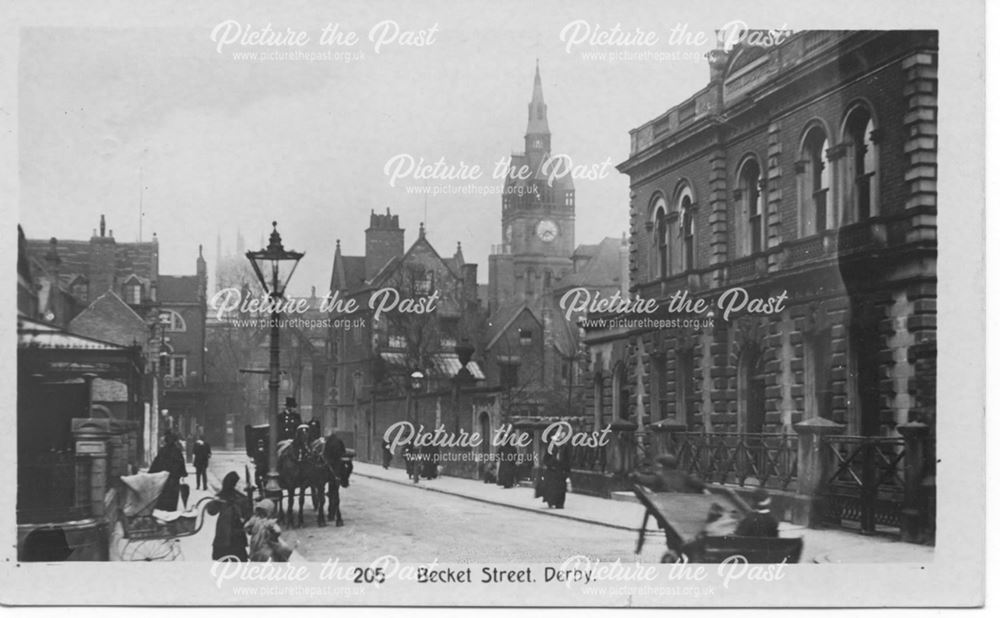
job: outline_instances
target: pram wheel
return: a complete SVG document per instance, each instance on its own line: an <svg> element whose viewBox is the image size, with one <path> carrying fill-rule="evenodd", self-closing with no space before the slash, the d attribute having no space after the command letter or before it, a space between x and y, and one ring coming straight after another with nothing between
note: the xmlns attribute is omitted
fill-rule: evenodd
<svg viewBox="0 0 1000 618"><path fill-rule="evenodd" d="M679 554L671 550L667 550L662 556L659 563L669 563L667 564L687 562L686 556L683 554Z"/></svg>

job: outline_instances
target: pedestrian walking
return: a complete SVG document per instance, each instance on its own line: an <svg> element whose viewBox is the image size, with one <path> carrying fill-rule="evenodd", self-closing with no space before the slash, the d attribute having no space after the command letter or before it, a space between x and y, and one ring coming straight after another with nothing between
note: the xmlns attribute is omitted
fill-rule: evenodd
<svg viewBox="0 0 1000 618"><path fill-rule="evenodd" d="M200 435L195 442L193 447L194 455L194 464L196 472L196 489L208 489L207 484L207 469L211 455L211 447Z"/></svg>
<svg viewBox="0 0 1000 618"><path fill-rule="evenodd" d="M542 468L538 494L550 508L562 509L564 508L570 469L570 453L568 445L564 444L560 446L554 446L550 449L546 446L542 462Z"/></svg>
<svg viewBox="0 0 1000 618"><path fill-rule="evenodd" d="M512 444L504 443L498 447L497 452L496 483L500 485L504 488L511 488L517 483L517 450Z"/></svg>
<svg viewBox="0 0 1000 618"><path fill-rule="evenodd" d="M387 440L383 438L382 443L382 467L387 470L390 466L393 456L391 449L390 444Z"/></svg>
<svg viewBox="0 0 1000 618"><path fill-rule="evenodd" d="M422 476L426 479L436 479L439 474L439 466L441 458L440 453L440 448L436 445L429 445L421 448L420 451L422 459Z"/></svg>
<svg viewBox="0 0 1000 618"><path fill-rule="evenodd" d="M247 546L247 536L243 528L250 515L250 503L246 496L236 489L239 479L238 473L231 471L223 478L221 490L216 494L214 504L218 511L212 555L213 560L231 562L235 561L244 562L248 561Z"/></svg>
<svg viewBox="0 0 1000 618"><path fill-rule="evenodd" d="M419 455L417 450L411 443L407 443L403 448L403 455L407 476L412 479L413 483L418 483L420 475Z"/></svg>
<svg viewBox="0 0 1000 618"><path fill-rule="evenodd" d="M176 437L173 433L169 432L164 435L164 444L157 453L148 471L150 473L165 471L169 473L167 482L156 504L156 509L170 512L178 510L178 503L180 492L180 480L188 475L183 453Z"/></svg>

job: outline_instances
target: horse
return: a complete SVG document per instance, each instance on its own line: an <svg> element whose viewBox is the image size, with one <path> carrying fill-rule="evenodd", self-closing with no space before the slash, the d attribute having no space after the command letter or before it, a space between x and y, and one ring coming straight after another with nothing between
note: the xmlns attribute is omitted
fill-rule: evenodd
<svg viewBox="0 0 1000 618"><path fill-rule="evenodd" d="M306 487L311 490L313 506L318 511L317 520L320 527L326 526L327 518L333 519L338 527L344 525L340 509L339 487L349 487L349 477L353 470L352 455L338 437L332 433L327 438L309 439L310 426L303 424L296 430L294 439L279 443L278 464L279 482L282 488L289 491L288 502L289 522L293 521L295 489L299 489L299 503L298 526L304 525L303 513ZM327 513L323 513L328 492L330 497ZM279 518L284 514L279 502Z"/></svg>
<svg viewBox="0 0 1000 618"><path fill-rule="evenodd" d="M308 425L302 424L296 430L292 439L278 442L278 474L280 487L284 490L288 490L288 521L291 526L294 522L294 501L296 490L299 490L299 503L298 526L304 525L303 513L306 488L312 489L314 503L316 499L316 486L314 480L318 469L321 475L324 467L317 462L313 447L308 438ZM283 520L282 498L278 498L278 519Z"/></svg>
<svg viewBox="0 0 1000 618"><path fill-rule="evenodd" d="M324 525L323 510L325 499L324 485L328 488L329 500L327 517L335 521L337 527L343 526L343 520L340 509L340 487L348 488L350 476L353 470L353 451L349 450L343 442L332 431L325 439L321 438L314 443L319 449L324 464L328 473L325 479L326 483L320 483L318 492L314 485L314 501L319 512L320 525Z"/></svg>

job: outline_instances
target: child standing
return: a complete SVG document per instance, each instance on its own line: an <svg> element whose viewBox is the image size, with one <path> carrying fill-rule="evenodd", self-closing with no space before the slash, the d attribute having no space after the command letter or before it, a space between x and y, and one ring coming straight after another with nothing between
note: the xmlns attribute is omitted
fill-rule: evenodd
<svg viewBox="0 0 1000 618"><path fill-rule="evenodd" d="M287 562L293 550L280 538L281 529L274 517L275 506L272 500L264 499L256 504L254 515L245 525L244 529L250 537L250 545L249 560L255 562Z"/></svg>

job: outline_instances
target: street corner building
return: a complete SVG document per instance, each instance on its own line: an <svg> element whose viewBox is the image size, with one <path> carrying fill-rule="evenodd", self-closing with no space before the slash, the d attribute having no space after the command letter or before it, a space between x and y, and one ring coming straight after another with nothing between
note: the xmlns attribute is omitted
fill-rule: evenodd
<svg viewBox="0 0 1000 618"><path fill-rule="evenodd" d="M159 273L159 243L155 234L150 242L119 242L102 217L89 240L29 239L19 227L18 262L17 516L19 561L108 560L114 519L115 479L149 464L164 432L171 431L190 442L193 435L202 434L213 421L207 409L204 384L206 263L200 252L195 261L195 275L170 276Z"/></svg>
<svg viewBox="0 0 1000 618"><path fill-rule="evenodd" d="M631 424L636 455L665 451L676 454L684 468L709 480L744 486L762 484L775 490L778 514L799 523L896 530L906 539L932 542L934 525L934 453L936 414L937 33L924 31L803 31L770 48L741 44L708 53L708 85L631 132L630 156L617 168L629 177L629 274L632 294L658 300L660 318L708 317L672 328L628 328L628 319L612 323L617 327L589 328L586 337L591 363L589 404L597 426L619 419ZM717 301L725 291L741 287L751 299L787 296L779 311L768 315L737 311L724 318ZM713 313L700 316L669 314L664 310L677 295L704 300ZM634 464L624 454L614 465L623 470ZM599 461L594 471L607 472L608 462Z"/></svg>

